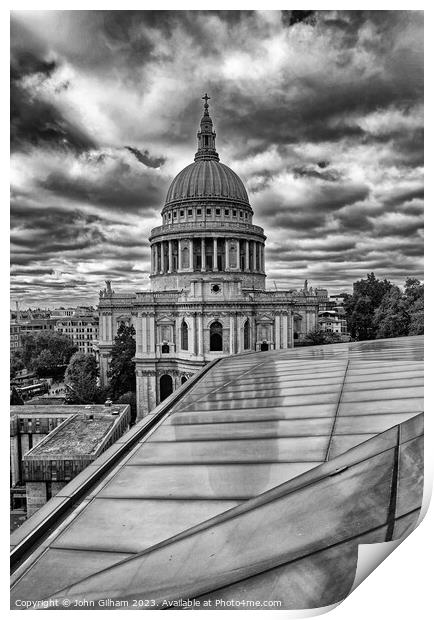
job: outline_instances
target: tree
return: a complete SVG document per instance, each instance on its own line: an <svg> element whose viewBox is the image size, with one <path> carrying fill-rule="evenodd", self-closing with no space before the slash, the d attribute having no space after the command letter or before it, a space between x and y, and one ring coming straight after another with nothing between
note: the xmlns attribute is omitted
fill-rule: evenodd
<svg viewBox="0 0 434 620"><path fill-rule="evenodd" d="M106 395L104 390L97 385L98 375L98 368L97 363L93 355L80 352L76 352L72 356L65 373L65 386L66 398L69 403L85 404L94 403L103 403Z"/></svg>
<svg viewBox="0 0 434 620"><path fill-rule="evenodd" d="M374 317L375 311L380 305L384 297L390 290L393 285L387 280L378 280L373 272L368 274L366 279L357 281L353 285L353 294L347 296L344 302L344 306L347 320L348 330L352 337L357 340L367 340L376 338L376 331L374 323Z"/></svg>
<svg viewBox="0 0 434 620"><path fill-rule="evenodd" d="M136 387L135 365L133 361L136 349L135 334L135 330L133 326L129 326L122 323L119 328L117 333L112 351L112 356L108 375L110 379L110 383L109 387L111 396L115 401L122 395L128 392L135 391Z"/></svg>
<svg viewBox="0 0 434 620"><path fill-rule="evenodd" d="M22 396L19 393L15 386L13 386L10 393L10 405L23 405L24 403Z"/></svg>
<svg viewBox="0 0 434 620"><path fill-rule="evenodd" d="M135 424L137 413L137 406L136 395L135 391L131 391L124 394L119 397L116 402L118 404L129 404L131 409L131 418L130 420L131 424Z"/></svg>
<svg viewBox="0 0 434 620"><path fill-rule="evenodd" d="M338 333L323 331L318 327L308 333L305 338L305 342L311 346L312 345L332 344L341 341L340 336Z"/></svg>
<svg viewBox="0 0 434 620"><path fill-rule="evenodd" d="M40 376L47 376L53 374L57 375L62 374L72 355L77 349L71 339L60 333L51 330L34 334L25 334L22 336L23 352L23 360L25 367L34 370Z"/></svg>
<svg viewBox="0 0 434 620"><path fill-rule="evenodd" d="M22 351L13 351L10 356L10 378L13 379L18 371L24 369L25 367L23 360Z"/></svg>
<svg viewBox="0 0 434 620"><path fill-rule="evenodd" d="M409 312L409 305L405 296L397 286L392 286L389 292L384 296L380 305L375 311L373 325L376 331L376 338L388 338L408 335L409 327L411 319Z"/></svg>
<svg viewBox="0 0 434 620"><path fill-rule="evenodd" d="M422 335L424 332L424 285L420 283L420 281L414 278L407 278L405 285L405 293L408 303L408 311L410 318L410 322L408 330L408 335Z"/></svg>

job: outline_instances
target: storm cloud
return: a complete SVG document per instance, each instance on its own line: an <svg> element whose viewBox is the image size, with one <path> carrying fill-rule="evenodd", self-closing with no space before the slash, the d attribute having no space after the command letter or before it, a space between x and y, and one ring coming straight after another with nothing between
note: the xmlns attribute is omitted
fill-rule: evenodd
<svg viewBox="0 0 434 620"><path fill-rule="evenodd" d="M422 278L423 230L423 13L415 11L15 11L11 18L11 295L25 305L53 306L81 302L94 303L104 280L110 277L116 290L145 290L149 284L149 232L157 225L171 179L193 160L204 92L211 94L210 109L217 133L217 147L222 161L233 168L245 183L258 225L265 227L267 280L280 288L299 288L307 277L314 286L349 290L353 281L372 271L401 285L408 275Z"/></svg>

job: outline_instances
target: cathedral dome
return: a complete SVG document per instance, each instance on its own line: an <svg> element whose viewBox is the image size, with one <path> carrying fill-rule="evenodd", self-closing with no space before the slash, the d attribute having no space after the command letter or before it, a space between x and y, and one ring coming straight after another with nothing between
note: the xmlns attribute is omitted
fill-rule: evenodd
<svg viewBox="0 0 434 620"><path fill-rule="evenodd" d="M208 94L203 97L205 101L203 117L200 122L200 129L197 134L198 142L198 149L195 155L194 162L182 170L173 180L167 194L165 207L171 207L183 202L188 203L205 199L210 199L214 201L222 201L226 203L233 203L250 208L247 192L241 180L235 172L220 162L215 146L216 133L213 129L213 122L209 115Z"/></svg>
<svg viewBox="0 0 434 620"><path fill-rule="evenodd" d="M171 183L166 200L166 206L185 201L189 202L193 200L210 199L227 202L240 203L244 206L249 206L249 199L245 188L241 180L233 170L216 159L210 159L205 158L197 158L195 162L189 165L180 172Z"/></svg>

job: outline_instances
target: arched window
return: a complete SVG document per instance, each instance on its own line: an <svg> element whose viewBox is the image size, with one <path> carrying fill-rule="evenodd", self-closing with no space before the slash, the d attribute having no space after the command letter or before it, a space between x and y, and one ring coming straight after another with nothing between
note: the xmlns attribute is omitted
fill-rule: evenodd
<svg viewBox="0 0 434 620"><path fill-rule="evenodd" d="M188 327L184 319L181 324L181 349L184 350L188 350Z"/></svg>
<svg viewBox="0 0 434 620"><path fill-rule="evenodd" d="M163 343L161 349L162 354L168 354L170 351L169 345L167 343Z"/></svg>
<svg viewBox="0 0 434 620"><path fill-rule="evenodd" d="M182 376L181 379L181 384L183 384L187 381L187 377L186 376Z"/></svg>
<svg viewBox="0 0 434 620"><path fill-rule="evenodd" d="M250 349L250 323L248 319L247 319L244 325L244 350L246 350Z"/></svg>
<svg viewBox="0 0 434 620"><path fill-rule="evenodd" d="M269 350L269 346L267 342L263 342L262 344L261 342L260 350L263 351L267 351Z"/></svg>
<svg viewBox="0 0 434 620"><path fill-rule="evenodd" d="M171 376L166 374L160 377L160 402L161 402L167 398L173 391L173 381Z"/></svg>
<svg viewBox="0 0 434 620"><path fill-rule="evenodd" d="M221 323L215 320L210 326L210 351L223 351L223 340L222 335L223 329Z"/></svg>

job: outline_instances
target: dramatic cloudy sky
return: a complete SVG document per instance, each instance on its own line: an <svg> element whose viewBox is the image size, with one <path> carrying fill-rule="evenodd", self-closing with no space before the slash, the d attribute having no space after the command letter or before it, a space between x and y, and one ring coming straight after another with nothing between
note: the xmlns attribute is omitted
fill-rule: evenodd
<svg viewBox="0 0 434 620"><path fill-rule="evenodd" d="M12 14L11 46L12 139L12 196L11 225L12 297L25 305L55 306L95 300L107 277L116 289L147 289L150 255L148 238L151 227L160 224L160 213L171 178L193 159L203 91L208 91L221 160L233 168L245 182L255 214L255 222L265 228L267 239L266 262L269 287L301 286L305 278L332 291L350 288L352 282L371 271L401 284L407 276L422 277L423 144L423 13L410 11L338 12L244 12L26 11Z"/></svg>

